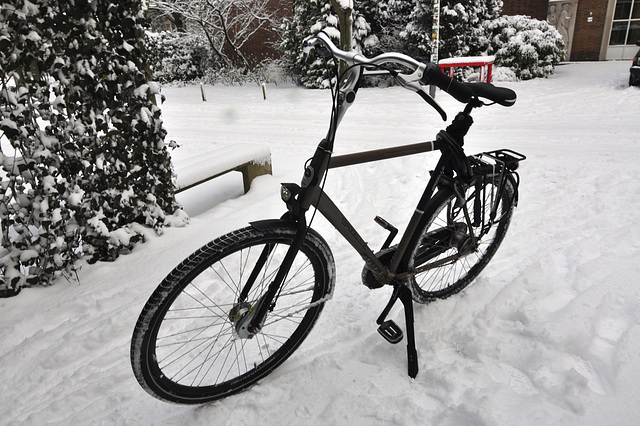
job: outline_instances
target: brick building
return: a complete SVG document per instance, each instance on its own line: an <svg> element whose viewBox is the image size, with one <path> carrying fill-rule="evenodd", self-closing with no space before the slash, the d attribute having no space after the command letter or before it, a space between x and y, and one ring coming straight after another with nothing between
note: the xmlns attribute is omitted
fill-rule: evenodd
<svg viewBox="0 0 640 426"><path fill-rule="evenodd" d="M636 43L640 38L640 0L503 0L504 4L503 11L504 15L526 15L539 19L545 19L557 28L565 40L569 54L568 60L593 60L632 59L638 49Z"/></svg>
<svg viewBox="0 0 640 426"><path fill-rule="evenodd" d="M503 15L525 15L540 20L546 20L549 0L503 0Z"/></svg>

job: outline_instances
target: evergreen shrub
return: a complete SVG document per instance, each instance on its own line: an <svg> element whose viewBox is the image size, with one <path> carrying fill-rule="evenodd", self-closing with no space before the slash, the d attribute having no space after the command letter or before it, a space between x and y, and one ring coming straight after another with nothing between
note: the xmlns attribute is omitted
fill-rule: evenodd
<svg viewBox="0 0 640 426"><path fill-rule="evenodd" d="M178 82L188 82L202 79L209 70L215 67L215 62L208 43L204 37L196 34L164 31L157 33L147 32L145 42L148 62L152 73L153 79L161 83Z"/></svg>
<svg viewBox="0 0 640 426"><path fill-rule="evenodd" d="M117 2L82 0L47 0L35 3L25 0L3 0L0 16L0 213L2 240L0 255L0 295L15 294L23 286L51 283L55 278L73 273L83 261L113 260L143 239L142 224L160 232L178 210L173 195L170 157L165 146L160 110L151 100L158 92L158 85L147 80L143 39L146 22L141 9L141 0L121 0Z"/></svg>
<svg viewBox="0 0 640 426"><path fill-rule="evenodd" d="M525 16L504 16L485 23L491 44L489 54L496 55L496 65L509 68L513 71L518 79L525 80L540 77L546 77L554 72L554 68L564 59L564 42L562 37L556 29L545 21L541 21Z"/></svg>

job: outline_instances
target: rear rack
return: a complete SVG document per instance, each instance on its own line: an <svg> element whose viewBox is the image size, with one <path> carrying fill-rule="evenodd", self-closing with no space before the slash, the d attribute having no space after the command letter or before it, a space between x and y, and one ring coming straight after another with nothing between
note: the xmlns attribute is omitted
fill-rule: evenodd
<svg viewBox="0 0 640 426"><path fill-rule="evenodd" d="M486 152L467 157L472 167L473 173L476 178L476 198L474 212L474 223L482 223L483 232L491 227L495 222L499 222L502 218L497 216L497 208L500 200L507 180L507 176L511 176L511 180L514 187L515 204L517 205L519 180L519 176L515 171L519 166L519 162L525 160L526 156L511 150L505 149ZM493 189L489 195L485 193L481 195L479 191L485 188L485 184L490 178L497 186ZM482 200L490 203L491 207L490 213L488 218L484 216L484 207L480 208Z"/></svg>
<svg viewBox="0 0 640 426"><path fill-rule="evenodd" d="M506 149L485 152L468 157L470 162L473 167L476 174L497 173L499 174L504 173L505 168L511 171L515 171L519 166L519 162L525 160L526 156L512 150Z"/></svg>

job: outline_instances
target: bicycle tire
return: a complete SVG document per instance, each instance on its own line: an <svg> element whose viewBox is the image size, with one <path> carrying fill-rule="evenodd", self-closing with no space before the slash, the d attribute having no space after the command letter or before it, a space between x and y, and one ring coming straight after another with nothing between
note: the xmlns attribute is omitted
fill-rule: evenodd
<svg viewBox="0 0 640 426"><path fill-rule="evenodd" d="M456 253L460 253L464 244L469 244L469 233L462 208L456 204L458 198L451 188L441 188L434 196L425 209L424 219L408 249L401 264L405 271L419 271L408 280L414 302L427 303L437 299L446 298L459 292L469 285L489 262L502 242L507 231L515 205L515 185L510 177L505 180L503 192L496 194L499 187L497 175L485 180L480 186L484 200L481 215L488 215L488 198L492 195L498 198L496 220L486 233L481 234L476 248L465 255L456 258ZM471 184L465 194L467 208L472 213L477 187ZM449 257L454 257L455 259L438 266L420 272L420 268ZM472 226L474 233L478 232L479 227Z"/></svg>
<svg viewBox="0 0 640 426"><path fill-rule="evenodd" d="M141 386L154 397L171 402L185 404L199 404L223 398L244 390L266 376L287 359L301 344L317 320L326 300L331 296L335 279L335 265L330 249L322 237L310 228L277 298L277 305L270 311L260 332L252 338L240 338L232 318L238 318L238 295L247 280L258 252L267 245L273 248L246 300L246 308L258 300L277 272L280 258L286 252L296 233L296 229L278 220L265 226L244 228L230 233L206 244L183 261L163 280L144 306L133 332L130 355L133 372Z"/></svg>

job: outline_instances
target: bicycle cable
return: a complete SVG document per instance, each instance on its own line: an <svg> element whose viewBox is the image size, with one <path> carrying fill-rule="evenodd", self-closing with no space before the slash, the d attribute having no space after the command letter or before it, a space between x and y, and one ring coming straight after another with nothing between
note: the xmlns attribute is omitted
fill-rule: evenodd
<svg viewBox="0 0 640 426"><path fill-rule="evenodd" d="M338 124L338 113L340 106L340 90L339 86L347 74L355 68L363 66L358 64L350 65L340 74L339 69L338 62L335 57L332 57L333 62L333 66L331 67L327 58L323 58L325 67L328 71L333 71L334 77L329 76L331 96L332 96L332 104L330 120L330 131L328 135L331 149L327 151L332 155ZM371 65L371 67L388 72L392 77L398 73L380 65ZM322 195L326 182L328 173L325 172L320 187L321 190L318 196L318 202ZM309 230L317 212L317 207L313 212L310 220L307 225L307 231ZM305 167L316 157L314 156L307 160ZM332 78L336 78L335 83L331 84ZM359 81L355 89L359 88ZM331 158L329 160L328 167L330 166ZM362 75L358 77L361 79Z"/></svg>
<svg viewBox="0 0 640 426"><path fill-rule="evenodd" d="M334 77L330 77L329 81L336 77L335 85L330 83L330 87L332 99L332 104L330 120L330 132L328 136L331 146L331 150L328 152L332 153L338 125L338 112L340 105L340 91L339 87L340 83L351 70L362 65L353 64L349 66L340 74L338 63L335 57L332 57ZM327 178L328 173L325 172L320 187L321 190L318 196L318 202L323 193ZM313 212L310 220L307 225L307 231L309 230L315 218L317 211L316 207ZM394 71L390 70L385 67L378 65L372 65L372 67L389 72L390 75L394 76ZM331 69L327 58L323 58L324 60L325 68L331 72ZM305 168L315 157L315 156L308 159L305 165ZM330 166L331 158L329 160L328 167Z"/></svg>

